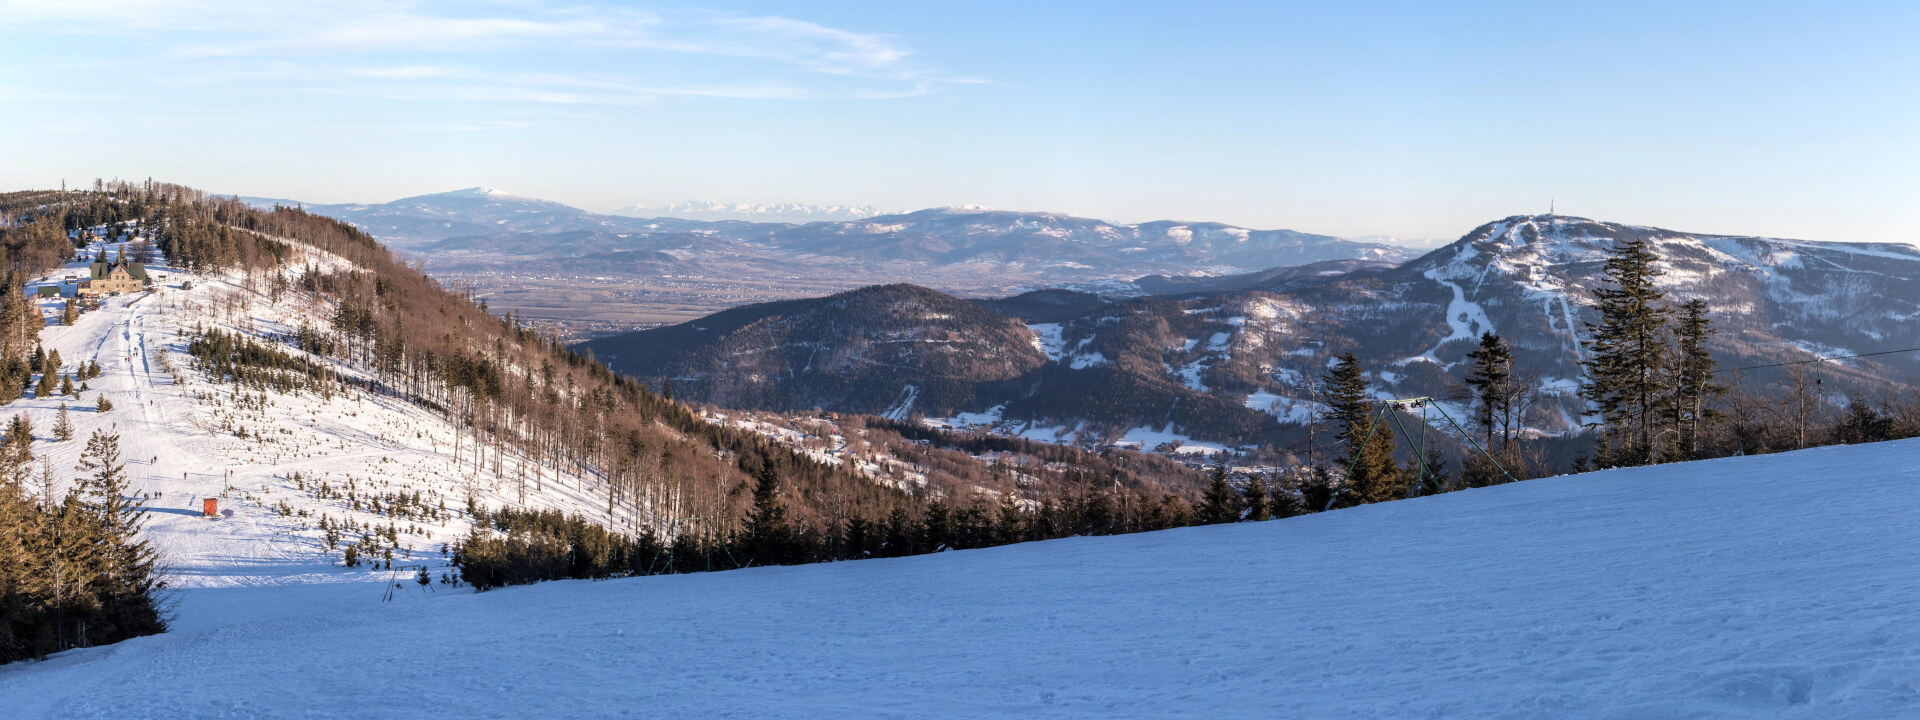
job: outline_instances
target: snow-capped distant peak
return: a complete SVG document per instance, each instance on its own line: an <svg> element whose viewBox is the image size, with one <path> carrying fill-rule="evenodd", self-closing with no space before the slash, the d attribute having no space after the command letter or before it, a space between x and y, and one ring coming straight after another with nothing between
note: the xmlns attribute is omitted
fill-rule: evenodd
<svg viewBox="0 0 1920 720"><path fill-rule="evenodd" d="M475 195L497 200L521 200L530 198L497 188L482 186L458 192L468 194Z"/></svg>
<svg viewBox="0 0 1920 720"><path fill-rule="evenodd" d="M1403 237L1388 235L1368 235L1364 236L1346 237L1342 239L1352 242L1391 245L1399 247L1422 250L1428 250L1441 247L1453 242L1453 238L1437 237Z"/></svg>
<svg viewBox="0 0 1920 720"><path fill-rule="evenodd" d="M456 190L419 196L415 198L404 198L399 202L420 198L461 199L476 198L491 201L537 201L537 199L486 186L479 186Z"/></svg>

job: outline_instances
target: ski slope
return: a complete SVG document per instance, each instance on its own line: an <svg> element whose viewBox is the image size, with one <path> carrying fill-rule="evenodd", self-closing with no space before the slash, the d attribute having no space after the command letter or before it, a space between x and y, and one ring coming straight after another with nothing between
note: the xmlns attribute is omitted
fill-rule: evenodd
<svg viewBox="0 0 1920 720"><path fill-rule="evenodd" d="M185 274L161 262L148 265L149 271L167 276L153 291L108 298L70 327L52 323L41 331L42 345L61 354L65 373L91 359L103 367L79 398L29 396L0 408L0 419L25 413L34 427L33 454L60 480L52 496L62 495L91 432L102 429L118 433L132 490L149 498L146 536L159 551L180 594L182 625L192 628L199 618L254 609L218 605L203 611L196 589L339 584L335 590L377 599L394 570L343 567L340 549L323 547L320 518L396 529L395 567L427 565L436 579L448 566L439 548L468 532L467 497L486 507L555 508L627 526L639 520L628 513L610 518L596 482L565 472L525 467L509 456L497 473L491 461L475 466L471 442L440 416L398 398L355 390L285 394L248 391L238 398L231 383L213 383L192 366L186 347L195 328L216 328L262 340L268 335L292 333L303 320L323 329L332 310L292 291L276 300L234 275ZM449 511L441 522L399 519L314 492L321 482L344 494L350 486L362 500L414 492ZM285 268L338 267L342 259L298 245ZM75 437L62 443L52 436L56 412L67 403ZM65 275L85 275L85 264L74 263L36 282L55 285ZM318 359L348 377L365 378L362 370L332 359ZM56 323L63 301L45 300L41 310ZM202 500L217 499L221 517L204 518ZM85 254L121 250L118 243L94 243ZM96 413L95 402L103 394L115 405L108 413ZM541 480L528 480L522 497L519 478L537 472ZM343 546L361 533L347 532ZM269 341L290 354L300 351Z"/></svg>
<svg viewBox="0 0 1920 720"><path fill-rule="evenodd" d="M510 588L482 594L406 587L388 604L341 583L188 588L177 631L0 669L0 705L16 718L233 717L735 717L1890 718L1920 714L1920 440L1551 478L1279 521L1043 542L910 558Z"/></svg>

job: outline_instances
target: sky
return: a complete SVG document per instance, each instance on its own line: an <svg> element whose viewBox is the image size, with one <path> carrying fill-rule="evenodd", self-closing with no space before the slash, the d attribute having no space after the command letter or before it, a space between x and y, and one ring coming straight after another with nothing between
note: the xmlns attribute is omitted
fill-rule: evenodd
<svg viewBox="0 0 1920 720"><path fill-rule="evenodd" d="M1545 211L1683 230L1846 241L1920 242L1920 4L1723 2L1472 3L744 2L708 6L502 1L262 3L0 0L0 188L49 187L101 177L168 180L218 192L322 202L375 202L480 185L600 211L689 200L870 205L890 211L959 204L1063 212L1124 222L1172 219L1360 236L1452 239L1496 217Z"/></svg>

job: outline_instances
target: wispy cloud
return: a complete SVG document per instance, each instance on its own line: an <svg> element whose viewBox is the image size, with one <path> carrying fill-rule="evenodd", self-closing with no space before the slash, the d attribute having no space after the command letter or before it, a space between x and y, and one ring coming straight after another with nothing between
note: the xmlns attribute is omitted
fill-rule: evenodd
<svg viewBox="0 0 1920 720"><path fill-rule="evenodd" d="M93 102L116 102L124 100L123 96L108 93L56 90L31 87L0 85L0 100L11 101Z"/></svg>
<svg viewBox="0 0 1920 720"><path fill-rule="evenodd" d="M861 72L898 73L909 56L907 51L881 36L843 31L809 22L780 17L743 17L722 16L711 19L711 26L726 32L691 43L681 43L681 47L689 51L773 59L809 67L822 72L845 74Z"/></svg>
<svg viewBox="0 0 1920 720"><path fill-rule="evenodd" d="M143 38L138 49L122 61L162 86L204 86L274 78L298 83L283 89L322 91L411 100L559 104L632 104L667 97L747 99L894 98L921 95L949 86L984 82L981 78L949 75L915 63L912 53L894 37L835 28L800 19L704 11L659 12L621 7L552 4L538 1L493 3L371 2L364 0L243 7L192 0L117 3L106 0L0 0L0 27L43 33Z"/></svg>

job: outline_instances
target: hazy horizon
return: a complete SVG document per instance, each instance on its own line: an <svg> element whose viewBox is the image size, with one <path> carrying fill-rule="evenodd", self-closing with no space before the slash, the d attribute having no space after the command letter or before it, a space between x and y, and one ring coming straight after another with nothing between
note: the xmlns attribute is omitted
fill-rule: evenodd
<svg viewBox="0 0 1920 720"><path fill-rule="evenodd" d="M300 198L281 198L208 190L220 195L230 195L257 202L268 201L290 202L316 206L343 205L379 205L410 199L485 190L521 199L554 202L594 214L613 215L618 211L632 208L616 208L609 210L586 208L549 198L536 197L494 186L480 185L379 200L348 201L340 203L318 203ZM1378 234L1362 235L1338 235L1297 227L1244 227L1251 230L1286 230L1335 236L1347 240L1393 244L1415 249L1434 249L1454 242L1482 225L1509 217L1549 214L1545 212L1516 212L1483 219L1449 236L1431 236L1413 237ZM948 205L919 208L877 208L874 217L909 214L922 211L955 208L999 212L1040 213L1063 214L1120 224L1136 224L1160 221L1201 223L1218 221L1202 218L1159 217L1136 221L1121 221L1110 218L1066 213L1040 208L1014 208ZM659 206L648 206L663 210L662 215L634 214L630 217L670 217L699 219L699 213L669 212L666 206L680 203L664 203ZM1646 224L1609 218L1598 218L1553 211L1555 217L1641 225ZM1661 229L1698 234L1718 234L1709 230L1666 227ZM682 202L725 202L711 199L690 199ZM1796 240L1818 240L1814 238L1782 238ZM1919 248L1920 243L1906 242Z"/></svg>
<svg viewBox="0 0 1920 720"><path fill-rule="evenodd" d="M800 8L756 1L699 9L584 3L338 3L250 8L182 0L142 3L0 1L8 73L0 74L0 185L46 187L104 177L165 179L221 192L322 203L373 202L485 185L597 212L686 201L860 205L896 211L967 204L1071 214L1125 223L1172 218L1357 237L1453 238L1494 217L1547 212L1687 231L1841 241L1920 241L1920 131L1910 119L1920 102L1919 8L1903 5L1611 4L1586 8L1491 4L1229 4L1171 7L1134 3L923 7L886 3L827 3Z"/></svg>

